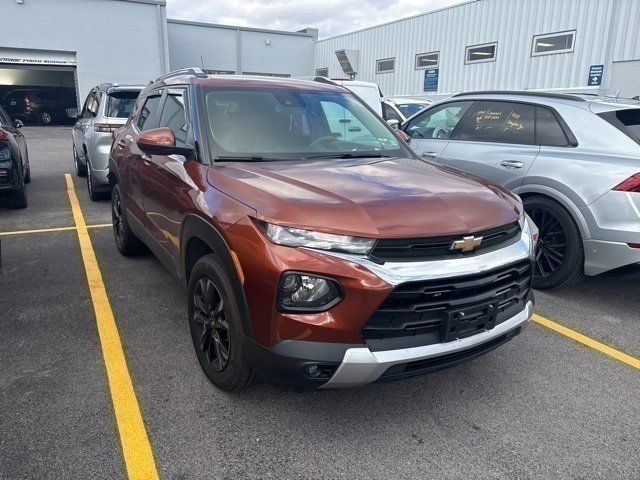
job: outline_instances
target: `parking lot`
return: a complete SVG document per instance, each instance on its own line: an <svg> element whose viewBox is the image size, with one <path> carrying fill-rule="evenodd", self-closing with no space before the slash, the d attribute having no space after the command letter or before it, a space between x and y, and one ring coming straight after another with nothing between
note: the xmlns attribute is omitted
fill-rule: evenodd
<svg viewBox="0 0 640 480"><path fill-rule="evenodd" d="M128 470L123 455L123 433L113 412L113 376L107 376L103 351L106 342L118 342L118 338L106 337L96 324L95 283L88 284L86 251L79 241L78 212L84 220L106 292L153 457L153 468L165 479L218 478L637 478L640 468L640 334L640 265L586 280L573 289L537 292L536 319L521 336L483 357L448 370L410 380L355 389L310 392L258 384L238 394L225 394L211 385L202 372L193 350L186 315L186 299L179 286L150 252L135 258L121 257L114 245L109 201L90 202L84 179L72 175L73 185L68 187L64 174L72 173L71 133L68 127L24 128L29 146L33 180L29 187L29 208L13 211L0 201L0 235L2 254L0 278L0 478L126 478ZM77 196L80 212L73 210L73 195Z"/></svg>

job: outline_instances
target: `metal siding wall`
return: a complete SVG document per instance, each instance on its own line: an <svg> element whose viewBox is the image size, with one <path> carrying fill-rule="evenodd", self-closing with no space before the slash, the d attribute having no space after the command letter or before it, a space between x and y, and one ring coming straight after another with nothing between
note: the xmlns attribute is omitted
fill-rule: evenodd
<svg viewBox="0 0 640 480"><path fill-rule="evenodd" d="M335 50L343 48L360 50L360 70L357 79L377 82L386 95L422 93L423 71L414 70L414 57L416 53L440 51L439 93L450 93L467 90L502 89L585 88L590 64L605 64L605 81L612 59L640 58L640 43L636 33L640 27L640 0L478 0L473 2L388 24L317 42L315 68L328 67L330 76L344 76L334 54ZM576 29L575 49L573 53L531 57L533 35ZM465 46L494 42L498 42L496 62L465 65ZM375 60L396 56L396 71L391 74L375 74ZM614 46L609 45L610 30Z"/></svg>

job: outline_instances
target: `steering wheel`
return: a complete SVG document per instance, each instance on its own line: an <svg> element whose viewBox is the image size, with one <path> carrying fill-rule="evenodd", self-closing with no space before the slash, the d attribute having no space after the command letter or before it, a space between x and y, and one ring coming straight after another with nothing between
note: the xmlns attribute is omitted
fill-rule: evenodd
<svg viewBox="0 0 640 480"><path fill-rule="evenodd" d="M443 139L448 139L452 131L451 127L445 126L439 126L434 129L432 136L432 138Z"/></svg>
<svg viewBox="0 0 640 480"><path fill-rule="evenodd" d="M336 140L336 137L329 135L318 138L310 143L309 147L313 147L319 144L329 140Z"/></svg>

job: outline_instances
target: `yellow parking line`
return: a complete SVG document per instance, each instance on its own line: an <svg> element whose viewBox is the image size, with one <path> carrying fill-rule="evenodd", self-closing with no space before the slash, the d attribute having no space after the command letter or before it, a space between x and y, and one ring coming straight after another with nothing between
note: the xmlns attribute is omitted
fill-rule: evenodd
<svg viewBox="0 0 640 480"><path fill-rule="evenodd" d="M619 361L637 369L640 369L640 360L625 353L619 351L613 348L593 339L536 314L534 314L532 320L556 332L566 336L582 344L594 349Z"/></svg>
<svg viewBox="0 0 640 480"><path fill-rule="evenodd" d="M72 179L69 174L65 174L68 194L78 235L83 260L95 313L107 375L127 472L130 479L153 480L158 478L156 466L152 451L128 369L120 338L95 254L75 191Z"/></svg>
<svg viewBox="0 0 640 480"><path fill-rule="evenodd" d="M27 234L45 233L66 231L75 230L78 228L75 226L71 226L69 227L55 227L42 229L24 230L10 231L4 232L0 232L0 236L11 236ZM99 224L95 225L86 225L86 229L98 228L111 227L113 224Z"/></svg>

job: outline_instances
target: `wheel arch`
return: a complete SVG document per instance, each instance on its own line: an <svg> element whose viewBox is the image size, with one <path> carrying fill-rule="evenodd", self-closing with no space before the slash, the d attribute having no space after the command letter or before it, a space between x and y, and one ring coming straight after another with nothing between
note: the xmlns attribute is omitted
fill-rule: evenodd
<svg viewBox="0 0 640 480"><path fill-rule="evenodd" d="M525 185L517 189L512 190L519 195L523 200L530 197L537 196L545 197L555 201L568 211L578 227L583 242L590 239L591 235L587 220L579 208L569 197L555 189L544 185Z"/></svg>
<svg viewBox="0 0 640 480"><path fill-rule="evenodd" d="M192 270L199 259L208 254L213 254L217 256L226 268L232 282L232 290L237 299L241 310L242 324L245 336L252 338L252 330L248 306L245 295L243 286L233 258L232 251L221 232L203 218L195 214L188 214L182 223L179 271L183 288L188 292L189 278Z"/></svg>

